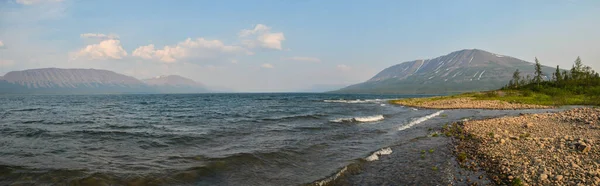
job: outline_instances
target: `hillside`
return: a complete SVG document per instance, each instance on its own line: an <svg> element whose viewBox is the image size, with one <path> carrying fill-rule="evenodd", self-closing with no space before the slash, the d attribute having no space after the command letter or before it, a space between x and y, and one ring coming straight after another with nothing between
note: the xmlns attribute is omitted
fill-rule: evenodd
<svg viewBox="0 0 600 186"><path fill-rule="evenodd" d="M198 93L209 92L209 90L202 84L190 79L181 76L175 75L169 75L167 76L158 76L154 78L147 79L141 80L146 84L154 88L161 93Z"/></svg>
<svg viewBox="0 0 600 186"><path fill-rule="evenodd" d="M372 78L362 83L349 86L333 92L336 93L372 93L395 94L443 94L490 90L498 89L505 85L512 77L513 72L517 69L521 71L523 75L533 75L534 69L533 63L512 57L491 53L483 50L475 49L465 49L432 59L418 60L404 62L387 68L377 74ZM543 67L543 71L547 79L555 68Z"/></svg>
<svg viewBox="0 0 600 186"><path fill-rule="evenodd" d="M100 94L123 93L198 93L210 91L201 84L189 79L179 76L160 76L155 78L142 81L132 77L106 70L90 69L73 69L43 68L9 72L3 76L0 76L0 94Z"/></svg>

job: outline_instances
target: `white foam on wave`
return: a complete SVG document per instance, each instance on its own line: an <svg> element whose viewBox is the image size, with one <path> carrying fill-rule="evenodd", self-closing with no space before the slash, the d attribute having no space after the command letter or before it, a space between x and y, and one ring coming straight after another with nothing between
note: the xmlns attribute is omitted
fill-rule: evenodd
<svg viewBox="0 0 600 186"><path fill-rule="evenodd" d="M339 178L341 176L348 170L348 166L345 166L345 167L338 171L337 173L326 178L318 181L313 182L312 186L313 185L321 186L328 185L332 182ZM375 161L379 160L380 156L392 154L392 149L388 147L389 148L384 148L379 150L375 152L371 155L365 158L366 161Z"/></svg>
<svg viewBox="0 0 600 186"><path fill-rule="evenodd" d="M346 167L345 167L339 171L339 172L334 175L322 180L313 183L318 186L322 186L326 185L335 180L339 177L345 172L346 172L348 168Z"/></svg>
<svg viewBox="0 0 600 186"><path fill-rule="evenodd" d="M357 117L349 118L340 118L332 120L330 121L339 123L344 122L371 122L380 121L385 119L383 115L376 115L374 116Z"/></svg>
<svg viewBox="0 0 600 186"><path fill-rule="evenodd" d="M355 117L354 119L359 122L373 122L383 120L385 119L383 115L376 115L376 116L360 117Z"/></svg>
<svg viewBox="0 0 600 186"><path fill-rule="evenodd" d="M360 99L352 100L348 100L340 99L338 100L323 100L324 102L333 103L355 103L379 103L390 100L391 99L366 99L362 100Z"/></svg>
<svg viewBox="0 0 600 186"><path fill-rule="evenodd" d="M392 149L388 147L389 148L384 148L379 150L375 152L371 155L365 158L366 161L375 161L379 160L379 157L383 155L388 155L393 153Z"/></svg>
<svg viewBox="0 0 600 186"><path fill-rule="evenodd" d="M422 117L416 119L407 124L400 127L397 129L400 131L407 129L413 126L423 122L440 115L440 114L444 112L444 110L442 110L435 113Z"/></svg>

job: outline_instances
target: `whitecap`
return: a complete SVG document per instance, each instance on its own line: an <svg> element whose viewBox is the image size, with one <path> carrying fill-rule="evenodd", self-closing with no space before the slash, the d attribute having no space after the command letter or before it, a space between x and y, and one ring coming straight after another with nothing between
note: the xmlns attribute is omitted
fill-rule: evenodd
<svg viewBox="0 0 600 186"><path fill-rule="evenodd" d="M335 122L339 123L344 122L373 122L380 121L385 119L383 115L377 115L373 116L358 117L348 118L340 118L332 120L331 121L331 122Z"/></svg>
<svg viewBox="0 0 600 186"><path fill-rule="evenodd" d="M393 153L392 149L388 147L389 148L384 148L379 150L375 152L369 156L364 159L367 161L375 161L379 160L379 157L383 155L388 155Z"/></svg>
<svg viewBox="0 0 600 186"><path fill-rule="evenodd" d="M352 104L361 103L380 103L391 100L392 99L366 99L362 100L360 99L352 100L348 100L340 99L338 100L323 100L324 102L333 103L348 103Z"/></svg>
<svg viewBox="0 0 600 186"><path fill-rule="evenodd" d="M435 113L425 116L418 118L414 120L409 123L398 128L399 131L404 130L409 128L413 126L428 120L434 117L438 116L445 111L442 110Z"/></svg>

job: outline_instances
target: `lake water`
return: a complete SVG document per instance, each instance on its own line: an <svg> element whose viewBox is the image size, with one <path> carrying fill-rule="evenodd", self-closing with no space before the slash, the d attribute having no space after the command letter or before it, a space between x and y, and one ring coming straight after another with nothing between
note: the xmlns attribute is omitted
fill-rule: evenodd
<svg viewBox="0 0 600 186"><path fill-rule="evenodd" d="M271 94L109 95L56 95L0 96L0 185L13 184L105 184L156 185L292 185L309 184L333 176L344 167L356 161L378 161L371 155L378 152L384 156L386 147L414 138L411 129L429 120L438 118L440 123L475 114L463 112L452 114L452 118L441 121L442 111L410 108L387 104L388 99L412 96L353 95L275 93ZM489 116L498 115L490 111Z"/></svg>

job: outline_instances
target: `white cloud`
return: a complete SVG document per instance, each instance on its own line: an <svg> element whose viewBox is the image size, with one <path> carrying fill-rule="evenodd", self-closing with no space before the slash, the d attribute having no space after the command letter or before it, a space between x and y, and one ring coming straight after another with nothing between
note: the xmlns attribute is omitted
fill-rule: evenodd
<svg viewBox="0 0 600 186"><path fill-rule="evenodd" d="M308 62L313 62L317 63L322 61L318 58L310 57L300 57L296 56L294 57L284 58L287 60L295 61Z"/></svg>
<svg viewBox="0 0 600 186"><path fill-rule="evenodd" d="M119 37L117 35L111 34L108 35L99 33L83 33L85 34L80 34L80 37L83 38L95 38L103 40L114 39L119 39Z"/></svg>
<svg viewBox="0 0 600 186"><path fill-rule="evenodd" d="M267 26L262 24L257 24L254 29L244 29L238 34L240 38L245 39L241 42L250 48L260 47L270 49L282 50L282 43L285 39L283 32L272 33L271 28Z"/></svg>
<svg viewBox="0 0 600 186"><path fill-rule="evenodd" d="M348 66L343 64L339 64L341 65L337 65L336 68L341 71L347 71L351 69L352 68Z"/></svg>
<svg viewBox="0 0 600 186"><path fill-rule="evenodd" d="M4 67L13 66L15 64L13 60L6 60L0 59L0 67Z"/></svg>
<svg viewBox="0 0 600 186"><path fill-rule="evenodd" d="M266 63L265 63L260 66L263 68L271 69L275 68L272 64Z"/></svg>
<svg viewBox="0 0 600 186"><path fill-rule="evenodd" d="M145 59L150 59L159 60L166 63L173 63L181 59L197 58L206 59L216 58L223 55L241 54L244 53L251 56L253 53L239 46L230 45L226 45L222 42L218 40L207 40L203 38L198 38L194 40L189 38L173 46L164 46L163 49L155 49L155 45L151 44L146 46L141 46L133 51L132 55Z"/></svg>
<svg viewBox="0 0 600 186"><path fill-rule="evenodd" d="M75 59L86 58L91 60L114 59L121 59L126 56L127 56L127 52L123 48L119 40L111 39L102 41L98 44L89 45L82 49L72 54L72 58Z"/></svg>
<svg viewBox="0 0 600 186"><path fill-rule="evenodd" d="M235 59L232 59L230 62L233 64L238 64L239 61Z"/></svg>
<svg viewBox="0 0 600 186"><path fill-rule="evenodd" d="M3 49L5 45L4 44L0 39L0 50L2 47Z"/></svg>
<svg viewBox="0 0 600 186"><path fill-rule="evenodd" d="M45 3L52 3L61 2L65 0L16 0L16 3L26 5L31 5Z"/></svg>

